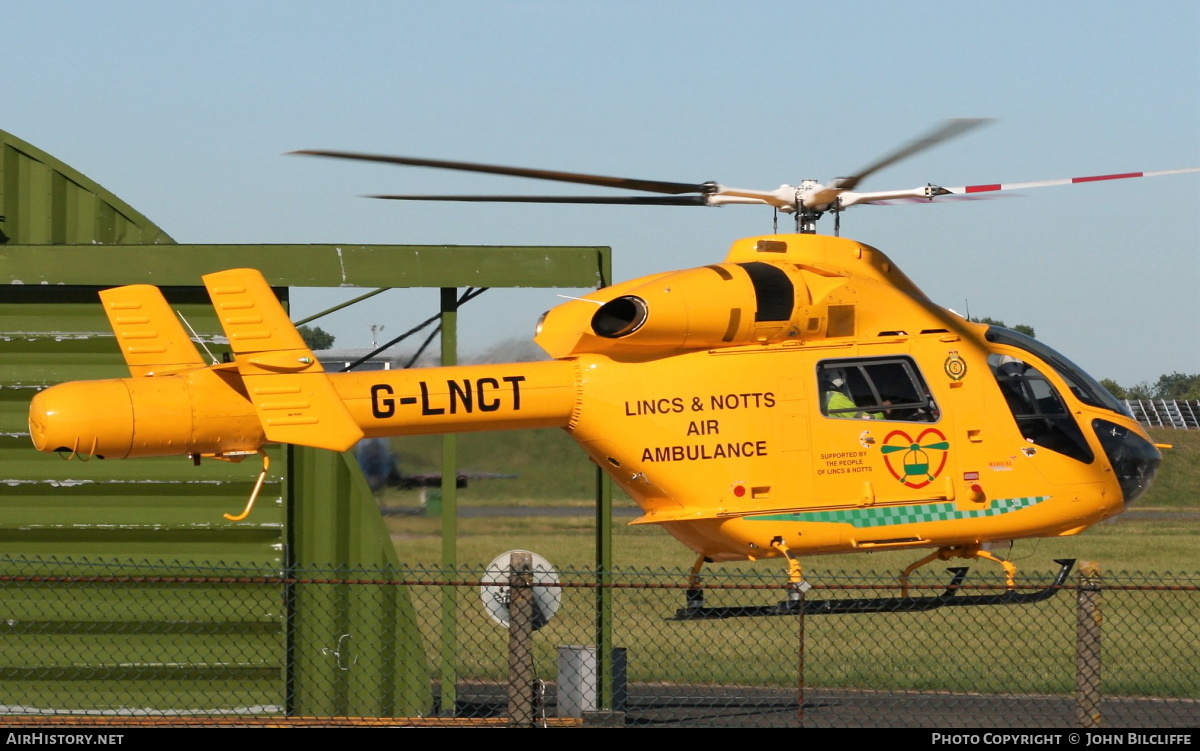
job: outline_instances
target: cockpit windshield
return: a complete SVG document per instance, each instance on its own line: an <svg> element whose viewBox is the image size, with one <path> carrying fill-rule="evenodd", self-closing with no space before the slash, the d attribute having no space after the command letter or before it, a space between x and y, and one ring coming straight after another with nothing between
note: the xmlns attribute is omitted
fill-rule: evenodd
<svg viewBox="0 0 1200 751"><path fill-rule="evenodd" d="M1030 352L1052 367L1059 376L1064 380L1074 396L1084 404L1130 416L1126 407L1094 379L1065 357L1049 347L1026 335L1004 328L992 326L985 335L989 342L1011 346Z"/></svg>
<svg viewBox="0 0 1200 751"><path fill-rule="evenodd" d="M988 363L1024 438L1034 444L1089 464L1095 459L1093 451L1059 390L1035 365L1010 354L993 351L988 357ZM1121 488L1124 502L1130 504L1143 494L1155 476L1162 457L1156 447L1129 426L1096 417L1090 421L1091 432L1096 436ZM1010 352L1026 351L1055 371L1078 400L1087 405L1130 416L1124 405L1093 379L1060 354L1031 338L1008 329L990 327L986 335L988 341L1011 348Z"/></svg>

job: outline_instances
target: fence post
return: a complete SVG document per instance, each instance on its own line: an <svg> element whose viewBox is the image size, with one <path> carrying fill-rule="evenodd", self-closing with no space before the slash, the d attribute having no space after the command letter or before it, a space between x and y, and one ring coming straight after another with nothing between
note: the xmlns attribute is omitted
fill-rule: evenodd
<svg viewBox="0 0 1200 751"><path fill-rule="evenodd" d="M805 631L806 587L801 587L797 589L799 596L798 603L799 609L797 629L798 648L797 661L798 678L797 691L798 704L797 709L797 718L799 727L804 728L804 713L806 680L805 675Z"/></svg>
<svg viewBox="0 0 1200 751"><path fill-rule="evenodd" d="M1076 718L1078 726L1082 728L1097 728L1101 726L1101 627L1102 623L1100 573L1099 566L1093 562L1081 562L1079 569L1079 582L1077 595Z"/></svg>
<svg viewBox="0 0 1200 751"><path fill-rule="evenodd" d="M508 707L509 727L534 727L534 671L532 642L534 597L533 588L532 554L526 551L517 551L510 556L509 595L509 622Z"/></svg>

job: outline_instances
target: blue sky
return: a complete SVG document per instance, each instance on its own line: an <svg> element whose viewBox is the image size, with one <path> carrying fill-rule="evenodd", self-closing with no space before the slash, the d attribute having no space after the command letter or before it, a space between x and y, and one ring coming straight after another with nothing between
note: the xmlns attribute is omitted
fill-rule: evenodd
<svg viewBox="0 0 1200 751"><path fill-rule="evenodd" d="M772 212L764 207L710 208L431 204L372 201L358 196L375 192L591 192L581 188L509 178L284 156L295 148L343 149L763 189L848 174L948 117L995 117L994 123L873 175L863 190L1023 181L1200 166L1200 5L1192 0L998 3L624 2L60 2L4 0L0 127L57 156L125 199L182 243L308 242L613 246L616 279L720 261L734 238L770 232ZM1130 385L1172 372L1200 373L1200 174L1039 189L1005 200L923 206L859 207L843 215L842 234L884 249L937 303L1035 327L1039 337L1097 376ZM573 290L490 291L463 309L461 342L467 352L531 334L537 316ZM372 323L397 334L433 312L436 302L428 291L396 290L319 322L345 346L369 346ZM357 292L298 292L298 319Z"/></svg>

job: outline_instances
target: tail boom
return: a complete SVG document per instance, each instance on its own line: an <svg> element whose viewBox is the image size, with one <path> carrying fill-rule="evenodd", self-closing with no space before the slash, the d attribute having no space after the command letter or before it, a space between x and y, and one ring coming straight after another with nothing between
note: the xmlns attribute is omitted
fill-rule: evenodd
<svg viewBox="0 0 1200 751"><path fill-rule="evenodd" d="M104 291L101 296L134 378L63 383L37 393L30 406L29 424L34 446L41 451L113 458L184 455L228 458L253 453L267 443L288 443L345 452L364 437L567 426L578 412L578 378L573 361L559 361L357 373L327 374L304 342L260 271L236 268L202 277L233 351L234 361L205 367L158 289L143 284Z"/></svg>
<svg viewBox="0 0 1200 751"><path fill-rule="evenodd" d="M30 429L35 447L41 451L123 458L155 456L225 456L252 453L268 443L289 443L341 451L349 449L358 438L569 426L577 410L575 367L570 361L541 362L338 374L307 373L303 382L294 374L243 376L235 364L223 364L168 376L70 382L51 387L36 394L30 408ZM352 430L335 435L321 416L341 412Z"/></svg>
<svg viewBox="0 0 1200 751"><path fill-rule="evenodd" d="M571 424L578 410L576 365L570 361L546 361L336 374L328 376L338 396L366 437L557 427L566 427Z"/></svg>

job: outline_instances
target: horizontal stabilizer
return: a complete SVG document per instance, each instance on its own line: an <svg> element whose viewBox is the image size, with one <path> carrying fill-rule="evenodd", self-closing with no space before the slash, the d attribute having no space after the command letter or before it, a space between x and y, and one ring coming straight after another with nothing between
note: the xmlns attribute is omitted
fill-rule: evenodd
<svg viewBox="0 0 1200 751"><path fill-rule="evenodd" d="M252 269L233 269L204 276L203 280L230 344L249 397L257 413L268 440L340 451L348 450L363 437L362 431L336 392L323 369L290 320L260 271Z"/></svg>
<svg viewBox="0 0 1200 751"><path fill-rule="evenodd" d="M141 284L107 289L99 293L106 314L133 377L164 375L206 365L173 311L157 286Z"/></svg>

